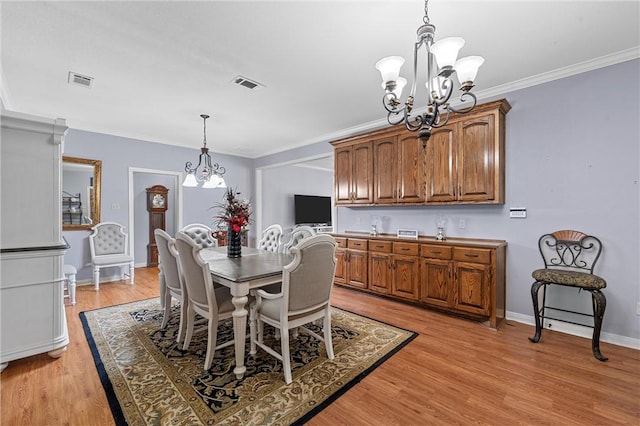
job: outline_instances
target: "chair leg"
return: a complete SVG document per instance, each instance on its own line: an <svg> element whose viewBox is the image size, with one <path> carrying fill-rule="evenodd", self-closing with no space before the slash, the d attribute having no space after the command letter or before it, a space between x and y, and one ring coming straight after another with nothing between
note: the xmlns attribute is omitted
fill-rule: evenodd
<svg viewBox="0 0 640 426"><path fill-rule="evenodd" d="M195 312L189 303L187 310L187 320L186 333L183 346L183 350L187 350L189 346L193 334L194 328L195 316Z"/></svg>
<svg viewBox="0 0 640 426"><path fill-rule="evenodd" d="M541 314L539 307L539 290L541 286L545 285L544 291L546 292L546 284L542 282L537 281L532 284L531 293L534 311L534 316L536 328L535 335L529 338L530 342L536 343L540 341L541 335L542 327L543 329L544 314ZM544 299L546 296L546 294L543 297L543 309L544 307Z"/></svg>
<svg viewBox="0 0 640 426"><path fill-rule="evenodd" d="M176 341L179 343L184 340L185 334L185 329L187 318L187 310L188 301L184 299L181 301L180 314L179 329Z"/></svg>
<svg viewBox="0 0 640 426"><path fill-rule="evenodd" d="M211 367L213 358L215 353L217 342L218 319L217 314L214 313L214 317L209 319L208 330L208 340L204 366L204 370L209 370Z"/></svg>
<svg viewBox="0 0 640 426"><path fill-rule="evenodd" d="M327 309L323 322L324 341L327 353L327 357L331 360L334 359L334 352L332 342L331 319L331 314L329 309Z"/></svg>
<svg viewBox="0 0 640 426"><path fill-rule="evenodd" d="M134 274L135 272L134 261L131 261L129 265L130 279L130 284L133 285L134 283Z"/></svg>
<svg viewBox="0 0 640 426"><path fill-rule="evenodd" d="M255 301L250 306L249 316L250 326L250 355L255 355L257 352L256 343L257 333L256 326L257 328L256 319L256 310L257 310Z"/></svg>
<svg viewBox="0 0 640 426"><path fill-rule="evenodd" d="M163 299L164 299L164 303L163 320L161 325L161 329L165 329L168 323L170 313L171 309L171 296L169 292L165 291Z"/></svg>
<svg viewBox="0 0 640 426"><path fill-rule="evenodd" d="M100 270L100 268L98 267L94 267L93 272L94 289L97 291L99 290Z"/></svg>
<svg viewBox="0 0 640 426"><path fill-rule="evenodd" d="M606 307L606 297L600 290L591 290L593 304L594 318L594 328L592 340L592 350L595 357L601 361L606 361L609 359L603 356L600 351L599 342L602 323L603 318Z"/></svg>
<svg viewBox="0 0 640 426"><path fill-rule="evenodd" d="M281 333L281 350L285 383L289 385L292 381L291 364L290 358L289 339L289 334L288 329L284 329Z"/></svg>
<svg viewBox="0 0 640 426"><path fill-rule="evenodd" d="M76 275L71 273L68 277L68 286L71 305L75 305L76 303Z"/></svg>

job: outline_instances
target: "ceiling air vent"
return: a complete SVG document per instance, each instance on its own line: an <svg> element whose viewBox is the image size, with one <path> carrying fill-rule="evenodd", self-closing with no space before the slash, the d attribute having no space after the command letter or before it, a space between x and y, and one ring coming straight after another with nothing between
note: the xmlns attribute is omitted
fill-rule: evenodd
<svg viewBox="0 0 640 426"><path fill-rule="evenodd" d="M68 79L68 83L74 85L83 86L81 87L91 88L93 85L94 77L85 76L74 72L69 72Z"/></svg>
<svg viewBox="0 0 640 426"><path fill-rule="evenodd" d="M265 85L242 76L237 76L231 81L236 84L252 90L256 90L262 87L265 87Z"/></svg>

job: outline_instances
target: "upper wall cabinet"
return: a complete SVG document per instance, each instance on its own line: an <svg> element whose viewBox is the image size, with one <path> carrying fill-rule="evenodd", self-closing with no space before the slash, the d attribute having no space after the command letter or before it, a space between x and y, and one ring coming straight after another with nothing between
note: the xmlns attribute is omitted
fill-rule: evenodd
<svg viewBox="0 0 640 426"><path fill-rule="evenodd" d="M335 149L335 203L339 205L362 204L371 204L373 200L372 189L372 167L373 163L372 148L371 142L365 140L365 142L343 146Z"/></svg>
<svg viewBox="0 0 640 426"><path fill-rule="evenodd" d="M335 149L335 159L336 205L406 205L471 204L504 204L505 115L511 107L505 99L477 106L472 113L463 115L453 114L446 126L434 130L425 147L415 134L400 126L372 132L333 142ZM355 154L360 148L367 154L356 158ZM354 173L359 173L359 185L354 180ZM369 186L364 184L368 175Z"/></svg>

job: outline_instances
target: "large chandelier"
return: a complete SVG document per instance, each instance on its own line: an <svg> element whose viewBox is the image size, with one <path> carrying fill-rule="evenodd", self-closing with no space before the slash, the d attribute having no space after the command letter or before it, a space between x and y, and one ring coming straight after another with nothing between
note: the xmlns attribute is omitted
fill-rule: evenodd
<svg viewBox="0 0 640 426"><path fill-rule="evenodd" d="M182 185L188 187L197 187L201 181L203 188L226 188L226 184L222 176L227 172L225 168L216 163L212 165L212 160L207 147L206 132L206 120L210 116L203 114L199 115L203 120L204 131L203 144L199 158L198 164L194 169L191 162L186 162L185 169L187 175Z"/></svg>
<svg viewBox="0 0 640 426"><path fill-rule="evenodd" d="M444 126L448 121L451 112L462 113L469 113L476 105L476 96L470 92L479 67L485 60L479 56L469 56L456 60L459 51L465 43L464 39L457 37L448 37L434 43L435 26L431 24L428 15L428 0L425 0L423 25L418 28L414 52L413 77L410 93L403 105L400 100L402 89L408 83L405 78L399 77L400 69L404 62L404 58L397 56L386 57L375 63L382 76L382 86L385 91L383 104L388 113L387 121L394 126L403 122L409 131L419 131L418 136L425 144L431 135L432 128ZM426 51L426 80L425 85L427 90L426 111L412 115L418 75L418 59L422 46ZM467 104L457 109L448 104L454 87L452 76L455 72L457 76L461 92L460 101Z"/></svg>

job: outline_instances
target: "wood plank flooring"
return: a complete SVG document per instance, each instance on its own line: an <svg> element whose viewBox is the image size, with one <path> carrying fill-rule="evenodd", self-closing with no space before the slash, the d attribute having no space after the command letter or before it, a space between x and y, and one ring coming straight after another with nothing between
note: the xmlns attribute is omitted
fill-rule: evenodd
<svg viewBox="0 0 640 426"><path fill-rule="evenodd" d="M342 288L336 287L333 294L333 305L418 332L418 337L310 421L308 425L453 425L458 424L517 425L640 425L640 351L603 343L600 349L610 360L604 363L596 360L591 353L590 340L545 330L540 344L531 344L526 337L533 335L533 327L509 321L497 333L477 323L406 305ZM103 284L97 293L91 285L77 288L77 305L66 307L70 341L67 352L60 359L52 359L45 354L11 362L0 376L1 409L0 424L4 426L33 425L113 425L113 419L84 335L79 317L81 311L158 296L157 268L137 268L133 287L123 281Z"/></svg>

